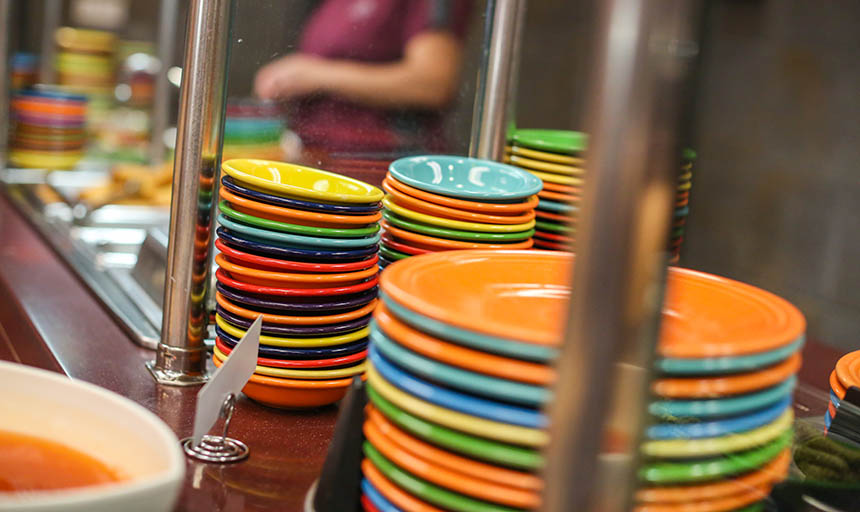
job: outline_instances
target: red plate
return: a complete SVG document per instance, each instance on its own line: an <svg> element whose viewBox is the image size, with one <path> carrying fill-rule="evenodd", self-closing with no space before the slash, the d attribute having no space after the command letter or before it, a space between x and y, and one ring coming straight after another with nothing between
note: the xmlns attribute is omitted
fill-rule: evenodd
<svg viewBox="0 0 860 512"><path fill-rule="evenodd" d="M250 254L228 246L219 239L215 239L215 247L231 260L235 260L252 268L267 270L289 270L313 272L330 272L334 273L361 270L371 267L378 262L378 255L374 254L368 259L356 262L344 263L312 263L278 259Z"/></svg>
<svg viewBox="0 0 860 512"><path fill-rule="evenodd" d="M279 368L321 368L344 365L360 361L366 358L367 354L367 349L357 353L334 358L314 360L286 360L261 357L257 359L258 365ZM227 345L218 337L216 337L215 343L218 349L228 357L232 349Z"/></svg>
<svg viewBox="0 0 860 512"><path fill-rule="evenodd" d="M537 231L534 236L545 241L560 243L567 243L575 241L575 238L565 235L543 231Z"/></svg>
<svg viewBox="0 0 860 512"><path fill-rule="evenodd" d="M278 296L321 296L340 295L356 293L370 289L377 285L379 280L378 274L367 281L353 285L347 286L324 288L286 288L254 285L233 279L227 272L219 268L216 272L216 279L223 284L229 287L245 292L265 295Z"/></svg>
<svg viewBox="0 0 860 512"><path fill-rule="evenodd" d="M361 499L361 504L365 512L380 512L378 508L374 505L366 495L362 494Z"/></svg>
<svg viewBox="0 0 860 512"><path fill-rule="evenodd" d="M567 251L571 248L563 244L541 240L540 238L534 237L534 247L542 249L554 250L561 251Z"/></svg>
<svg viewBox="0 0 860 512"><path fill-rule="evenodd" d="M381 238L381 239L386 245L395 250L412 255L417 255L429 253L434 251L429 250L412 246L402 243L396 241L386 233L384 233Z"/></svg>

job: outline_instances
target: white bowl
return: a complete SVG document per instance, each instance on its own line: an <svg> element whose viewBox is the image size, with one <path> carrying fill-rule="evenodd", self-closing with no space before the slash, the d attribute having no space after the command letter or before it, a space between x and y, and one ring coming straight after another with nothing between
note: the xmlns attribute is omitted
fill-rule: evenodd
<svg viewBox="0 0 860 512"><path fill-rule="evenodd" d="M171 429L155 415L132 401L94 385L70 379L55 373L0 361L0 429L55 441L93 457L128 478L120 482L76 489L0 495L0 511L45 512L115 512L167 512L173 510L185 473L185 460L177 439Z"/></svg>

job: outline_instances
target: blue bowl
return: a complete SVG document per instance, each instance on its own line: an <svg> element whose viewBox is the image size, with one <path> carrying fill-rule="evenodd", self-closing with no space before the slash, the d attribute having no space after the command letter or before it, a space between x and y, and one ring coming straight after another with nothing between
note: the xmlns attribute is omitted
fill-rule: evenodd
<svg viewBox="0 0 860 512"><path fill-rule="evenodd" d="M326 213L345 214L366 215L375 213L382 208L381 202L370 206L362 205L358 206L320 203L296 199L290 197L278 196L255 190L246 187L238 183L231 176L222 176L222 185L238 195L267 204L302 210L322 212Z"/></svg>
<svg viewBox="0 0 860 512"><path fill-rule="evenodd" d="M394 178L413 187L432 193L474 201L499 201L518 202L540 191L543 185L541 180L525 170L512 166L492 161L465 157L440 155L427 155L402 158L390 163L389 171Z"/></svg>
<svg viewBox="0 0 860 512"><path fill-rule="evenodd" d="M276 297L246 293L226 286L216 281L216 289L228 300L248 306L255 309L263 309L278 312L305 312L316 314L320 312L349 310L364 306L376 298L378 292L377 287L356 294L319 297Z"/></svg>
<svg viewBox="0 0 860 512"><path fill-rule="evenodd" d="M216 232L222 241L228 245L239 249L253 251L258 254L281 259L287 259L301 261L309 261L326 263L332 260L342 261L356 261L364 259L376 253L378 249L376 245L359 249L339 250L324 250L307 248L285 247L249 237L225 228L219 227Z"/></svg>
<svg viewBox="0 0 860 512"><path fill-rule="evenodd" d="M353 354L364 350L368 344L368 340L366 339L347 344L330 347L302 348L277 347L265 345L259 345L259 356L276 359L299 359L303 360L312 359L329 359ZM232 349L239 341L238 339L225 332L216 326L216 333L223 342Z"/></svg>
<svg viewBox="0 0 860 512"><path fill-rule="evenodd" d="M310 336L314 337L329 336L353 331L364 327L370 322L370 314L363 317L345 322L322 325L292 325L272 324L264 322L261 331L264 334L280 336ZM252 325L253 321L235 315L224 309L220 305L216 307L216 312L227 321L232 324L246 330Z"/></svg>
<svg viewBox="0 0 860 512"><path fill-rule="evenodd" d="M787 358L802 348L805 341L805 336L801 335L798 339L788 345L773 350L747 355L695 359L679 358L662 358L655 361L656 368L662 372L670 374L685 375L717 374L726 373L748 372L774 364Z"/></svg>
<svg viewBox="0 0 860 512"><path fill-rule="evenodd" d="M545 415L534 409L518 407L446 389L414 376L401 370L382 356L376 346L371 344L368 355L374 367L385 380L405 392L428 402L454 411L499 422L533 428L543 428L547 426L548 421Z"/></svg>
<svg viewBox="0 0 860 512"><path fill-rule="evenodd" d="M379 242L382 234L378 233L370 237L350 238L329 238L300 235L263 229L237 222L222 214L218 214L218 223L234 232L238 232L251 240L268 243L285 248L308 248L312 247L353 249L374 246Z"/></svg>
<svg viewBox="0 0 860 512"><path fill-rule="evenodd" d="M647 428L646 435L649 439L661 440L666 439L696 439L723 436L729 434L743 432L766 425L776 420L792 403L792 398L787 396L775 404L753 413L747 413L734 417L698 423L671 424L658 424Z"/></svg>
<svg viewBox="0 0 860 512"><path fill-rule="evenodd" d="M681 418L708 418L737 415L749 413L779 402L792 394L797 381L796 376L791 376L783 382L765 390L747 394L725 398L697 400L669 400L652 402L649 406L649 412L653 415L660 417Z"/></svg>
<svg viewBox="0 0 860 512"><path fill-rule="evenodd" d="M361 484L362 491L371 503L381 512L404 512L395 506L384 497L373 485L370 481L363 477Z"/></svg>

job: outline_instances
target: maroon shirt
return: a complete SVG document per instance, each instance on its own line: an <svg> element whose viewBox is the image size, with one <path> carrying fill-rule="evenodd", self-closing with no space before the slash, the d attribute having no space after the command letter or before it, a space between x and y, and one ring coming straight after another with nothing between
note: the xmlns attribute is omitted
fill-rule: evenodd
<svg viewBox="0 0 860 512"><path fill-rule="evenodd" d="M466 30L472 2L462 0L326 0L312 14L304 29L299 46L300 52L335 59L347 59L372 63L394 62L402 59L407 42L416 35L427 30L447 30L461 38ZM333 151L356 152L392 152L441 151L445 149L441 112L411 109L385 109L363 105L332 96L319 96L299 100L295 105L292 126L306 145Z"/></svg>

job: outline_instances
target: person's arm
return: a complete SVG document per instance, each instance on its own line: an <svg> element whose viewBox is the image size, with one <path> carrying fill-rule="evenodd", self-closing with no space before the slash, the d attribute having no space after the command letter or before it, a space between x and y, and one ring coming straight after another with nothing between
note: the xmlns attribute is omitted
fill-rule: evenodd
<svg viewBox="0 0 860 512"><path fill-rule="evenodd" d="M411 38L406 45L403 58L397 62L380 64L341 60L326 59L300 54L289 55L267 65L258 72L255 81L255 93L263 99L289 99L316 93L325 93L338 96L355 102L382 107L440 108L446 106L456 94L462 51L460 42L448 32L434 31L424 31Z"/></svg>

